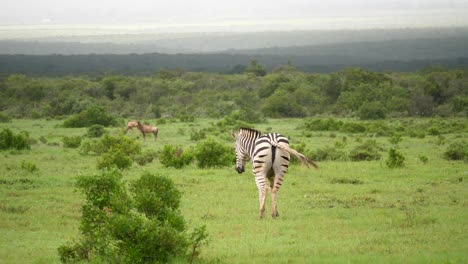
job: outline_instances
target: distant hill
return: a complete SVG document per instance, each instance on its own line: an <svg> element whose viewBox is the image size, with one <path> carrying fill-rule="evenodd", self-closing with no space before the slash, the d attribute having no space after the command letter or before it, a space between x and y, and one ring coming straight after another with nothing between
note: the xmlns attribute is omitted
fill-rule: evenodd
<svg viewBox="0 0 468 264"><path fill-rule="evenodd" d="M165 53L169 54L186 53L223 53L227 50L252 50L279 47L305 47L309 46L360 43L382 43L390 41L400 41L404 44L413 40L419 43L425 39L433 40L437 39L442 40L468 37L468 28L427 28L425 29L383 29L361 30L328 30L269 32L241 33L234 32L228 33L185 33L163 34L123 34L88 36L61 36L37 38L18 37L11 39L0 39L0 54L48 55L53 54L71 55L86 54L128 54Z"/></svg>
<svg viewBox="0 0 468 264"><path fill-rule="evenodd" d="M48 75L87 74L118 73L123 74L148 74L163 69L173 69L178 67L191 71L198 71L228 73L240 73L254 58L269 70L291 63L300 70L308 72L327 72L334 71L347 67L358 67L379 71L413 71L429 65L441 65L449 68L460 67L468 67L468 29L457 29L381 30L350 31L266 32L262 33L196 34L160 36L134 36L135 42L130 41L132 36L95 36L83 39L86 42L72 42L79 40L72 37L64 38L57 42L49 42L55 39L17 40L0 40L0 74L18 73ZM183 49L187 52L172 53ZM104 41L112 39L112 43Z"/></svg>

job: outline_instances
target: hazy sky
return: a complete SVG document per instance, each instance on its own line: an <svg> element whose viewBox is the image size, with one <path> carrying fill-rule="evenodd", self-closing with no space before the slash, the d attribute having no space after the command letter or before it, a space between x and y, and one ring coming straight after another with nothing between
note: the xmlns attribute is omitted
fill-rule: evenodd
<svg viewBox="0 0 468 264"><path fill-rule="evenodd" d="M251 29L307 29L330 28L360 28L442 26L468 26L468 0L305 0L234 0L230 1L216 0L130 0L0 0L0 25L4 27L37 25L48 26L64 25L69 26L86 26L99 25L112 27L125 25L154 27L183 30L200 29L212 30L229 29L234 30Z"/></svg>

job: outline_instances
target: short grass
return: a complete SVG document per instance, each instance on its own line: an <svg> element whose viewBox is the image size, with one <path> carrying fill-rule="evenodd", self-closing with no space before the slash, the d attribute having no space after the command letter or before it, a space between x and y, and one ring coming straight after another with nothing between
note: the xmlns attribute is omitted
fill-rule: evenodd
<svg viewBox="0 0 468 264"><path fill-rule="evenodd" d="M211 263L468 263L468 165L462 161L447 161L441 157L448 143L457 138L466 138L467 133L444 135L446 144L439 144L436 136L427 136L423 139L404 137L399 147L406 158L404 168L390 169L385 164L387 153L382 151L382 160L367 162L319 162L320 170L309 170L296 164L291 166L279 195L279 219L272 219L269 214L271 207L267 199L267 218L258 219L258 196L251 170L239 176L233 167L199 170L194 163L182 169L165 168L156 160L144 166L134 165L123 173L127 181L135 180L145 171L165 174L172 178L183 193L181 209L190 226L206 225L211 242L202 249L201 261ZM28 131L37 142L30 151L0 151L0 263L60 263L56 248L77 237L83 196L73 187L77 175L89 175L97 172L95 156L80 155L76 149L62 148L62 136L85 135L86 129L60 128L61 121L31 120L15 120L10 123L0 123L0 129L8 127L17 132L23 130ZM358 138L367 139L371 135L354 135L335 132L313 132L307 137L298 128L302 119L279 119L255 126L262 131L270 130L288 135L292 144L305 143L309 149L332 145L346 137L346 149L358 144ZM144 143L136 130L126 134L142 142L144 150L160 150L164 144L175 144L184 147L197 144L189 139L191 130L208 127L217 120L198 120L192 123L172 122L159 125L160 133L157 142L149 135ZM379 144L388 149L391 145L387 137L375 137ZM23 161L35 164L37 171L28 171L20 165ZM218 135L217 139L233 146L228 135ZM118 134L122 128L112 128L109 133ZM418 159L421 154L428 158L427 164Z"/></svg>

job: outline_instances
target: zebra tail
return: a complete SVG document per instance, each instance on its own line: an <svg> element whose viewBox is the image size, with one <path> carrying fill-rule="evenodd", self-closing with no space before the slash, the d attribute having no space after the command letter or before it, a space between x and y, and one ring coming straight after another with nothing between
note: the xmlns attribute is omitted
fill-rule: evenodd
<svg viewBox="0 0 468 264"><path fill-rule="evenodd" d="M317 169L319 168L317 164L312 160L308 158L304 155L300 153L294 149L290 148L288 144L287 144L280 143L276 146L286 151L300 160L302 164L304 164L309 168L310 168L309 164L313 166L313 167Z"/></svg>

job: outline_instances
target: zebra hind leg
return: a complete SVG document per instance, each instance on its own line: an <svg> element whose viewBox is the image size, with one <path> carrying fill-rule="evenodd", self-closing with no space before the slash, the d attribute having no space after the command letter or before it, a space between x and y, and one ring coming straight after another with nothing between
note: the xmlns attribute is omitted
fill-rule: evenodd
<svg viewBox="0 0 468 264"><path fill-rule="evenodd" d="M271 183L271 188L272 206L272 217L275 218L279 216L279 214L277 208L277 199L278 193L283 181L282 176L276 176L278 177L274 177L274 183Z"/></svg>
<svg viewBox="0 0 468 264"><path fill-rule="evenodd" d="M262 218L263 218L265 209L266 195L267 189L268 188L266 184L265 183L265 177L262 175L256 175L255 178L257 187L259 194L259 201L260 205L259 210L259 217Z"/></svg>

